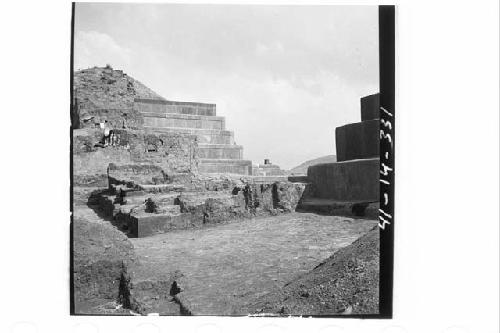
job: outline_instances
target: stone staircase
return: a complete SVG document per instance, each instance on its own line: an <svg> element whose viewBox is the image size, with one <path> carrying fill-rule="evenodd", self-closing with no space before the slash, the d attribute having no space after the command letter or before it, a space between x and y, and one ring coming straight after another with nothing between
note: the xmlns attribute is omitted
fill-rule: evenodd
<svg viewBox="0 0 500 333"><path fill-rule="evenodd" d="M198 155L200 159L199 173L228 173L246 175L252 175L252 165L251 161L243 159L243 146L235 144L233 132L225 129L225 118L216 115L216 104L180 102L152 99L135 99L134 108L142 114L144 121L143 126L147 131L169 133L179 133L196 135L198 143Z"/></svg>

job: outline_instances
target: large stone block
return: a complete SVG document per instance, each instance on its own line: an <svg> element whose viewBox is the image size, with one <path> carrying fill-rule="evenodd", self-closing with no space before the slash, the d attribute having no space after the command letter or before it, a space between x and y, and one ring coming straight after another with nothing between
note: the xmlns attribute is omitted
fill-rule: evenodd
<svg viewBox="0 0 500 333"><path fill-rule="evenodd" d="M171 101L156 99L135 99L134 104L134 108L138 111L142 113L151 113L149 112L158 113L169 113L188 114L193 115L216 116L216 105L212 104L192 102L185 102Z"/></svg>
<svg viewBox="0 0 500 333"><path fill-rule="evenodd" d="M361 105L361 117L362 121L376 119L380 118L379 113L380 103L379 99L380 95L378 92L377 94L369 95L364 97L360 99Z"/></svg>
<svg viewBox="0 0 500 333"><path fill-rule="evenodd" d="M252 162L249 160L220 159L200 159L198 167L198 171L201 173L227 173L245 175L252 175Z"/></svg>
<svg viewBox="0 0 500 333"><path fill-rule="evenodd" d="M313 187L313 197L320 198L337 200L338 201L363 201L372 202L379 201L379 158L367 159L314 165L309 167L307 176L309 181Z"/></svg>
<svg viewBox="0 0 500 333"><path fill-rule="evenodd" d="M207 116L180 114L168 113L142 113L144 120L144 126L151 127L162 127L166 128L170 127L179 128L195 128L208 129L225 130L225 117Z"/></svg>
<svg viewBox="0 0 500 333"><path fill-rule="evenodd" d="M375 119L346 125L336 128L335 132L336 138L336 151L337 161L343 161L357 159L361 159L377 157L379 156L379 120Z"/></svg>
<svg viewBox="0 0 500 333"><path fill-rule="evenodd" d="M128 226L131 237L140 238L174 230L185 229L198 226L202 224L202 221L193 224L191 217L187 214L180 213L178 214L154 214L139 216L129 216Z"/></svg>
<svg viewBox="0 0 500 333"><path fill-rule="evenodd" d="M306 197L301 200L300 204L297 208L297 211L302 212L309 212L322 214L336 216L359 217L370 219L378 219L379 213L379 202L349 201L338 201L330 199L321 199L310 197Z"/></svg>
<svg viewBox="0 0 500 333"><path fill-rule="evenodd" d="M200 158L213 159L237 159L237 160L242 158L243 147L239 145L232 145L210 144L200 144L198 147L198 155Z"/></svg>

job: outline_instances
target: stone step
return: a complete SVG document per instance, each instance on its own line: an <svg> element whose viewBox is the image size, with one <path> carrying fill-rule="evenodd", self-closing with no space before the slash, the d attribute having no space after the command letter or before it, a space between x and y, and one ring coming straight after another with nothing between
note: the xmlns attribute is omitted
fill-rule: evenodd
<svg viewBox="0 0 500 333"><path fill-rule="evenodd" d="M242 159L243 155L243 147L239 145L234 145L212 144L198 144L198 154L199 158L206 159L233 159L238 160Z"/></svg>
<svg viewBox="0 0 500 333"><path fill-rule="evenodd" d="M346 125L336 128L335 132L336 142L336 154L338 162L357 159L375 158L379 156L379 120L375 119Z"/></svg>
<svg viewBox="0 0 500 333"><path fill-rule="evenodd" d="M303 183L307 183L309 182L307 176L308 175L291 175L289 176L288 177L288 181L293 182Z"/></svg>
<svg viewBox="0 0 500 333"><path fill-rule="evenodd" d="M152 220L157 221L156 223L160 223L163 218L170 224L172 218L176 218L181 215L181 209L179 205L174 205L167 202L157 202L157 212L147 212L145 202L136 204L129 204L119 205L115 211L114 218L115 223L121 230L126 231L129 237L141 237L151 235L153 232L141 232L140 227L140 223L137 225L138 222L145 222ZM161 232L164 232L171 229L166 228Z"/></svg>
<svg viewBox="0 0 500 333"><path fill-rule="evenodd" d="M192 212L193 209L200 206L204 206L207 200L207 199L220 200L224 201L225 200L232 200L234 196L230 191L202 191L200 192L183 193L179 197L179 201L181 212Z"/></svg>
<svg viewBox="0 0 500 333"><path fill-rule="evenodd" d="M297 212L309 212L337 216L360 217L370 219L378 219L379 211L379 202L355 201L341 201L330 199L313 198L308 198L302 199L296 209Z"/></svg>
<svg viewBox="0 0 500 333"><path fill-rule="evenodd" d="M139 190L149 193L159 193L178 192L182 192L186 191L187 187L181 184L141 184L137 186Z"/></svg>
<svg viewBox="0 0 500 333"><path fill-rule="evenodd" d="M132 216L128 216L127 223L129 235L131 237L139 238L153 235L163 233L174 230L185 229L189 228L192 224L191 219L191 214L185 213L169 213L157 214L139 214Z"/></svg>
<svg viewBox="0 0 500 333"><path fill-rule="evenodd" d="M195 115L216 116L216 105L212 104L192 102L183 102L162 100L146 99L135 99L134 104L134 109L142 113L146 113L150 112L157 113L169 113L188 114Z"/></svg>
<svg viewBox="0 0 500 333"><path fill-rule="evenodd" d="M160 133L172 133L187 134L196 135L199 143L205 144L234 144L234 132L226 130L206 129L190 128L168 127L158 127L144 126L145 130Z"/></svg>
<svg viewBox="0 0 500 333"><path fill-rule="evenodd" d="M165 214L176 215L180 213L181 212L180 207L179 205L171 204L167 202L157 202L158 206L158 208L161 212L161 214ZM142 213L138 215L153 214L157 214L155 213Z"/></svg>
<svg viewBox="0 0 500 333"><path fill-rule="evenodd" d="M327 163L310 166L307 173L307 178L310 183L314 184L314 195L310 196L322 199L329 199L337 201L353 201L374 202L379 201L380 190L379 181L380 161L378 157L371 159L364 159L332 163Z"/></svg>
<svg viewBox="0 0 500 333"><path fill-rule="evenodd" d="M123 198L124 197L130 198L128 197L134 197L138 196L139 197L143 196L147 194L148 193L144 191L131 188L127 188L123 186L122 186L119 191L119 195Z"/></svg>
<svg viewBox="0 0 500 333"><path fill-rule="evenodd" d="M289 177L285 175L267 176L257 176L253 175L247 178L249 183L260 184L271 184L277 182L284 182L288 181Z"/></svg>
<svg viewBox="0 0 500 333"><path fill-rule="evenodd" d="M175 205L177 201L178 195L179 197L179 192L156 194L151 195L150 193L141 191L145 195L137 196L132 196L128 197L126 196L121 198L121 204L143 204L149 197L154 201L159 203L171 205Z"/></svg>
<svg viewBox="0 0 500 333"><path fill-rule="evenodd" d="M251 175L252 171L252 161L248 160L222 159L208 159L204 158L199 160L200 162L198 167L199 173L226 173L244 175Z"/></svg>
<svg viewBox="0 0 500 333"><path fill-rule="evenodd" d="M161 113L149 113L142 113L144 120L143 125L148 127L165 128L191 128L208 129L225 130L225 118L216 116L191 115L185 114Z"/></svg>
<svg viewBox="0 0 500 333"><path fill-rule="evenodd" d="M142 209L141 206L144 202L133 202L135 203L130 203L122 204L117 206L116 214L120 213L123 214L129 214L140 209Z"/></svg>

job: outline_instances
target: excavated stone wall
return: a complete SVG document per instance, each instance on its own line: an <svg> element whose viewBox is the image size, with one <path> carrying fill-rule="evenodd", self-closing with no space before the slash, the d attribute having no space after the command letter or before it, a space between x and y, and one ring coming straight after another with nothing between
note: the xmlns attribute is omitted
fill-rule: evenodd
<svg viewBox="0 0 500 333"><path fill-rule="evenodd" d="M197 172L198 162L198 151L196 137L188 134L156 133L149 133L141 131L127 130L115 130L116 137L114 146L103 147L98 143L102 138L102 131L93 129L74 130L73 143L73 180L75 185L107 187L107 171L109 164L121 165L140 164L153 165L163 170L170 180L183 175L188 177Z"/></svg>
<svg viewBox="0 0 500 333"><path fill-rule="evenodd" d="M293 183L285 181L271 181L267 183L256 183L249 179L226 178L216 179L194 179L191 183L177 184L171 184L164 178L161 169L150 166L124 166L116 167L110 164L109 171L109 179L110 187L108 191L102 193L99 200L101 209L104 213L113 218L117 225L131 237L144 237L173 230L195 228L208 224L215 224L237 219L294 212L307 185L303 183Z"/></svg>

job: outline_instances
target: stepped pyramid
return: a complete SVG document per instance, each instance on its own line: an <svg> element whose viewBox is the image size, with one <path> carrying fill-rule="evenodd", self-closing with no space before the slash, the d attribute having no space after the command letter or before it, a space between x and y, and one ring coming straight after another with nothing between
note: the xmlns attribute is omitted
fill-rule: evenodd
<svg viewBox="0 0 500 333"><path fill-rule="evenodd" d="M216 115L216 105L203 103L170 101L161 99L137 98L134 101L134 109L143 116L143 126L145 130L167 133L183 133L196 135L198 142L198 155L200 159L198 169L200 173L227 173L247 175L252 175L252 163L248 160L243 160L243 147L234 143L234 132L225 129L225 118Z"/></svg>
<svg viewBox="0 0 500 333"><path fill-rule="evenodd" d="M379 171L380 167L379 146L379 93L361 98L361 122L352 123L336 128L335 132L336 140L336 152L337 162L319 164L308 167L307 178L312 187L311 192L302 204L301 209L309 211L317 211L351 213L355 215L364 215L368 213L374 216L378 215L379 189ZM365 211L369 207L370 212Z"/></svg>

